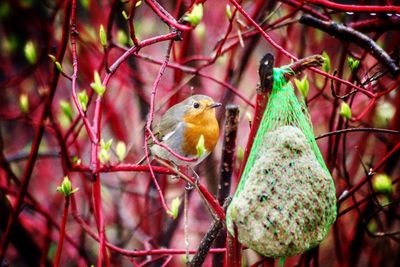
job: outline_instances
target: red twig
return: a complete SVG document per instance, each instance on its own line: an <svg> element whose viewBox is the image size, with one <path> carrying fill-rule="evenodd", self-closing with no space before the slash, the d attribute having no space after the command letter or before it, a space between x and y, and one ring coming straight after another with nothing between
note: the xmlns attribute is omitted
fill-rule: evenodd
<svg viewBox="0 0 400 267"><path fill-rule="evenodd" d="M172 40L178 36L178 33L174 32L172 32L167 34L154 37L144 40L137 45L132 47L129 49L114 62L110 67L108 72L103 80L103 84L106 86L107 85L109 80L116 70L127 58L133 54L137 53L141 48L157 43L165 41L169 41Z"/></svg>
<svg viewBox="0 0 400 267"><path fill-rule="evenodd" d="M192 27L187 26L180 24L164 9L162 7L157 1L153 0L146 0L146 2L151 8L160 18L160 19L166 23L171 27L175 28L179 30L184 31L192 30Z"/></svg>
<svg viewBox="0 0 400 267"><path fill-rule="evenodd" d="M370 178L369 176L364 176L360 181L349 190L348 190L347 194L342 197L343 198L338 199L337 203L339 204L341 203L349 197L353 195L356 191L366 183L367 183ZM400 142L396 144L397 145L379 161L370 172L372 173L376 172L386 163L388 159L400 149Z"/></svg>
<svg viewBox="0 0 400 267"><path fill-rule="evenodd" d="M104 165L100 167L99 172L99 173L116 172L150 172L150 168L149 165L145 165L125 164L119 164L117 165ZM151 166L151 167L155 173L166 174L172 174L174 173L170 170L166 168L158 166ZM72 167L71 171L82 172L91 172L90 166L86 166L82 164L81 165L77 165Z"/></svg>
<svg viewBox="0 0 400 267"><path fill-rule="evenodd" d="M99 141L96 138L91 125L84 112L83 111L81 106L77 98L77 93L76 86L78 71L78 64L76 44L77 33L76 20L76 4L77 6L76 0L72 0L71 23L71 45L72 55L73 69L73 73L71 77L72 79L72 98L75 105L84 124L86 130L91 141L91 142L95 142Z"/></svg>
<svg viewBox="0 0 400 267"><path fill-rule="evenodd" d="M165 58L165 59L153 84L151 95L149 117L146 124L145 145L145 154L146 158L152 178L155 185L161 201L164 210L168 213L169 209L166 203L164 198L160 187L154 174L149 157L149 152L148 145L149 135L152 137L153 141L159 144L158 140L154 136L151 131L151 127L154 115L155 99L157 88L169 60L173 41L170 41ZM173 150L169 150L170 152Z"/></svg>
<svg viewBox="0 0 400 267"><path fill-rule="evenodd" d="M361 12L382 13L399 13L400 15L400 7L398 6L387 5L383 6L379 6L357 5L350 5L335 3L330 1L322 0L304 0L304 2L306 2L325 7L336 10L348 12Z"/></svg>
<svg viewBox="0 0 400 267"><path fill-rule="evenodd" d="M291 59L296 60L298 59L295 57L278 44L266 33L263 30L247 13L240 5L236 0L229 0L247 20L259 31L268 42L280 52L282 53Z"/></svg>
<svg viewBox="0 0 400 267"><path fill-rule="evenodd" d="M62 218L60 231L59 236L59 242L57 246L57 249L55 258L54 262L54 266L57 267L59 266L63 243L65 236L65 231L66 223L68 216L68 212L70 200L70 198L71 197L67 196L65 198L63 215Z"/></svg>

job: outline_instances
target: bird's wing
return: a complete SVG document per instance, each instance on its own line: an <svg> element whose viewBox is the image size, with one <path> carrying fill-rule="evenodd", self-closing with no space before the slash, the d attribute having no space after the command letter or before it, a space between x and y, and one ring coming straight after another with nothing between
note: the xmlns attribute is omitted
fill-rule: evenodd
<svg viewBox="0 0 400 267"><path fill-rule="evenodd" d="M157 136L159 140L161 140L165 138L168 134L170 138L171 134L172 133L173 133L179 125L180 121L174 109L170 109L163 115L160 121L157 125L154 130L154 132Z"/></svg>

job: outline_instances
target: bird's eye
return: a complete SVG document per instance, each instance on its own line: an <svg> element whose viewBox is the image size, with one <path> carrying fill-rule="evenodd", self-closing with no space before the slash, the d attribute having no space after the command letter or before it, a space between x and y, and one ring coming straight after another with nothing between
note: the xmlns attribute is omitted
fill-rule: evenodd
<svg viewBox="0 0 400 267"><path fill-rule="evenodd" d="M200 107L200 104L197 102L196 101L193 105L193 107L197 109L198 108Z"/></svg>

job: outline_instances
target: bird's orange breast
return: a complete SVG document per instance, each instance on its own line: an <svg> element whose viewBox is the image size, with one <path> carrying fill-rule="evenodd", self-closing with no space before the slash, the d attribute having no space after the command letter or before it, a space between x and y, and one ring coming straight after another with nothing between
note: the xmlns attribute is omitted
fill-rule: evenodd
<svg viewBox="0 0 400 267"><path fill-rule="evenodd" d="M203 135L207 152L211 152L214 148L218 140L219 134L219 127L218 122L215 116L215 111L212 109L205 111L202 114L195 116L188 115L183 117L183 119L186 123L184 133L184 139L182 143L182 149L186 154L191 155L196 155L197 153L196 147L198 143L200 136Z"/></svg>

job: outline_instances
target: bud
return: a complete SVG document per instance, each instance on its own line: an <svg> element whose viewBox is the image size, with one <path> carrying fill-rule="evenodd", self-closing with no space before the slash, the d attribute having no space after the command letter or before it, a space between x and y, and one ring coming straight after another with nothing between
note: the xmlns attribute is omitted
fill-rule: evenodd
<svg viewBox="0 0 400 267"><path fill-rule="evenodd" d="M119 160L119 161L123 161L125 159L126 155L126 146L124 142L120 141L119 141L116 146L116 154Z"/></svg>
<svg viewBox="0 0 400 267"><path fill-rule="evenodd" d="M240 146L239 145L237 149L236 156L237 160L242 161L244 157L244 149Z"/></svg>
<svg viewBox="0 0 400 267"><path fill-rule="evenodd" d="M99 153L98 156L99 159L101 164L105 164L109 162L110 160L110 153L109 151L102 148L101 148Z"/></svg>
<svg viewBox="0 0 400 267"><path fill-rule="evenodd" d="M101 149L103 149L107 151L109 151L111 147L113 140L114 139L110 139L106 142L102 139L101 138L100 145Z"/></svg>
<svg viewBox="0 0 400 267"><path fill-rule="evenodd" d="M29 110L29 100L28 95L23 93L23 94L20 95L19 100L19 108L22 113L27 113Z"/></svg>
<svg viewBox="0 0 400 267"><path fill-rule="evenodd" d="M90 0L82 0L80 1L82 6L83 7L85 8L83 9L88 9L90 2Z"/></svg>
<svg viewBox="0 0 400 267"><path fill-rule="evenodd" d="M68 102L64 100L60 100L59 105L60 103L60 107L65 116L71 121L73 120L73 112L72 107L69 102Z"/></svg>
<svg viewBox="0 0 400 267"><path fill-rule="evenodd" d="M396 110L396 109L392 103L384 101L377 103L376 110L376 112L374 116L374 123L376 127L386 128L390 122L394 117Z"/></svg>
<svg viewBox="0 0 400 267"><path fill-rule="evenodd" d="M346 102L342 102L340 109L340 110L339 114L346 119L350 119L352 116L351 108L349 106Z"/></svg>
<svg viewBox="0 0 400 267"><path fill-rule="evenodd" d="M105 47L107 46L107 36L105 31L103 25L100 25L99 33L100 41L102 46Z"/></svg>
<svg viewBox="0 0 400 267"><path fill-rule="evenodd" d="M381 193L386 195L390 195L393 191L393 186L392 182L390 178L387 174L377 174L372 181L373 188L376 192Z"/></svg>
<svg viewBox="0 0 400 267"><path fill-rule="evenodd" d="M90 84L91 88L100 96L104 96L103 95L106 90L106 88L102 83L99 74L97 71L95 71L94 76L94 82Z"/></svg>
<svg viewBox="0 0 400 267"><path fill-rule="evenodd" d="M76 192L80 189L78 188L72 189L72 185L70 180L69 180L68 176L65 176L61 185L62 186L57 187L56 191L63 193L65 197L67 197Z"/></svg>
<svg viewBox="0 0 400 267"><path fill-rule="evenodd" d="M302 94L303 98L307 98L309 91L309 83L307 77L307 75L306 75L300 80L296 79L294 80L297 88L300 92Z"/></svg>
<svg viewBox="0 0 400 267"><path fill-rule="evenodd" d="M126 21L127 19L128 21L129 17L126 12L125 10L122 11L122 15Z"/></svg>
<svg viewBox="0 0 400 267"><path fill-rule="evenodd" d="M53 63L55 63L57 61L55 56L50 54L48 54L48 56Z"/></svg>
<svg viewBox="0 0 400 267"><path fill-rule="evenodd" d="M82 90L84 91L78 93L77 96L78 96L78 100L83 111L84 112L86 111L89 98L88 97L86 90Z"/></svg>
<svg viewBox="0 0 400 267"><path fill-rule="evenodd" d="M205 140L203 135L201 135L196 146L197 156L199 158L201 158L204 154L206 151L205 144Z"/></svg>
<svg viewBox="0 0 400 267"><path fill-rule="evenodd" d="M28 41L25 45L24 50L25 57L29 63L33 64L36 63L37 59L37 55L35 46L33 42L32 41Z"/></svg>
<svg viewBox="0 0 400 267"><path fill-rule="evenodd" d="M358 69L360 61L351 57L348 57L347 60L347 62L352 72L354 72Z"/></svg>
<svg viewBox="0 0 400 267"><path fill-rule="evenodd" d="M56 61L55 63L56 67L59 72L63 72L62 67L60 63L61 62Z"/></svg>
<svg viewBox="0 0 400 267"><path fill-rule="evenodd" d="M203 16L203 5L201 4L195 4L192 9L191 12L189 12L185 14L183 19L188 22L194 27L198 25L200 22Z"/></svg>
<svg viewBox="0 0 400 267"><path fill-rule="evenodd" d="M174 219L176 219L178 215L180 204L181 206L181 199L178 197L177 197L173 199L171 205L171 210L167 211L168 214Z"/></svg>
<svg viewBox="0 0 400 267"><path fill-rule="evenodd" d="M232 19L232 12L231 7L228 3L226 6L225 12L226 10L226 15L229 21L230 20Z"/></svg>
<svg viewBox="0 0 400 267"><path fill-rule="evenodd" d="M324 59L323 69L325 72L329 72L331 67L331 61L329 55L325 52L327 51L323 51L322 54L322 55Z"/></svg>
<svg viewBox="0 0 400 267"><path fill-rule="evenodd" d="M80 158L76 156L73 156L72 159L72 163L77 166L78 166L82 163Z"/></svg>

